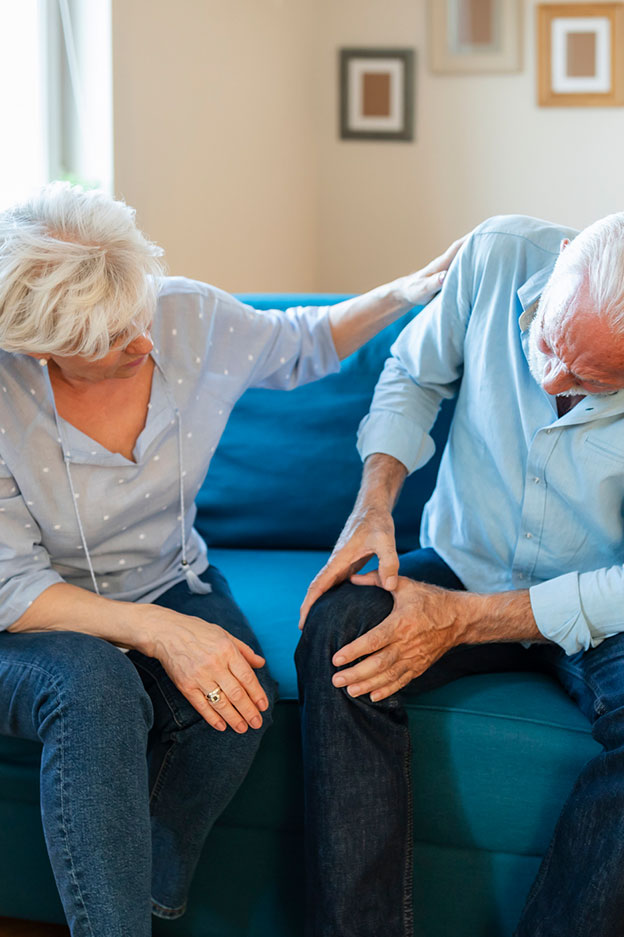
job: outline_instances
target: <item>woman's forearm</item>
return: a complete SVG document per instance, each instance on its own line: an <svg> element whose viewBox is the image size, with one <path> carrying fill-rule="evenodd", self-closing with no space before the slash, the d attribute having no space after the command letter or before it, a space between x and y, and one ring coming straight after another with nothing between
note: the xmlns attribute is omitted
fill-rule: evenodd
<svg viewBox="0 0 624 937"><path fill-rule="evenodd" d="M125 648L145 649L148 644L148 630L145 611L148 606L139 604L113 600L96 595L84 589L65 583L57 583L44 590L20 618L9 627L7 631L16 632L76 631L101 638Z"/></svg>
<svg viewBox="0 0 624 937"><path fill-rule="evenodd" d="M433 260L421 270L378 287L361 295L332 306L329 313L332 336L339 358L343 359L355 351L386 326L393 322L415 305L424 305L440 290L447 270L465 239L461 238L451 244L443 254Z"/></svg>
<svg viewBox="0 0 624 937"><path fill-rule="evenodd" d="M85 590L65 583L57 583L46 589L8 630L12 632L36 632L75 631L102 639L124 648L140 650L145 656L157 658L175 684L197 710L213 727L222 731L228 724L238 732L245 732L249 726L257 730L262 723L262 714L268 707L267 697L254 672L265 664L264 659L251 648L215 624L156 604L124 602L101 597ZM217 709L208 702L205 694L216 687L226 692Z"/></svg>
<svg viewBox="0 0 624 937"><path fill-rule="evenodd" d="M361 295L332 306L330 310L330 325L334 342L339 358L343 359L355 351L386 326L395 321L411 307L392 282Z"/></svg>

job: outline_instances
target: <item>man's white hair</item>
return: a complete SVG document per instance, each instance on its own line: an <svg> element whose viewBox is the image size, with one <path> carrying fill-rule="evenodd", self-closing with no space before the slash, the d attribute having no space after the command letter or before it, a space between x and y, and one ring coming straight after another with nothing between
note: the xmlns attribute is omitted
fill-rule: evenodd
<svg viewBox="0 0 624 937"><path fill-rule="evenodd" d="M158 258L164 253L137 229L133 209L100 191L84 191L81 187L55 181L40 189L29 199L0 214L0 348L11 352L66 356L78 354L95 358L105 357L116 338L132 339L147 329L153 317L158 287L157 278L164 272Z"/></svg>
<svg viewBox="0 0 624 937"><path fill-rule="evenodd" d="M604 217L583 230L559 256L552 277L567 276L587 285L591 310L604 317L615 332L624 334L624 211Z"/></svg>

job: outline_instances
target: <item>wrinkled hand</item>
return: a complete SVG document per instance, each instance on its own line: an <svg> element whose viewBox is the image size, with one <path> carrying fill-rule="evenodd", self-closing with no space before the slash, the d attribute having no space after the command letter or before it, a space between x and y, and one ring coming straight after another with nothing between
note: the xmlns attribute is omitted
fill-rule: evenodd
<svg viewBox="0 0 624 937"><path fill-rule="evenodd" d="M390 615L369 632L337 651L332 660L334 666L342 666L363 657L358 663L335 674L332 680L334 686L347 688L348 693L355 698L368 693L373 701L379 701L395 693L424 672L449 649L459 643L457 627L457 606L463 594L422 583L400 576L394 594L394 608ZM381 585L376 571L351 578L358 585Z"/></svg>
<svg viewBox="0 0 624 937"><path fill-rule="evenodd" d="M157 658L177 687L207 722L219 731L224 731L229 724L237 733L244 733L249 726L257 730L262 724L261 712L268 708L268 700L254 672L265 664L265 660L247 645L217 625L158 606L151 606L151 624L154 636L149 656ZM217 687L221 689L221 701L211 704L205 696Z"/></svg>
<svg viewBox="0 0 624 937"><path fill-rule="evenodd" d="M422 269L410 275L400 278L397 282L406 302L410 305L425 305L438 293L442 286L449 266L466 239L466 235L451 244L444 253L434 259Z"/></svg>
<svg viewBox="0 0 624 937"><path fill-rule="evenodd" d="M331 588L347 579L360 570L372 556L377 556L379 564L379 576L384 588L391 590L396 587L399 562L395 544L394 523L390 512L376 508L368 508L361 512L354 512L348 519L327 562L311 582L300 610L299 628L303 629L309 610L318 598Z"/></svg>

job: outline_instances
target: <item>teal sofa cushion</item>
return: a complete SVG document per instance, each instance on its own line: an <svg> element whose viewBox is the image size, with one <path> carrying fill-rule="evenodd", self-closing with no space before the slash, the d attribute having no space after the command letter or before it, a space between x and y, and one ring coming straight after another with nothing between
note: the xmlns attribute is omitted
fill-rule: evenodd
<svg viewBox="0 0 624 937"><path fill-rule="evenodd" d="M532 674L491 674L466 677L440 689L409 698L407 707L413 746L415 861L415 933L427 937L510 937L561 807L585 761L599 750L583 717L550 678ZM301 937L303 931L302 773L297 703L285 700L276 707L274 727L267 734L246 781L220 819L208 841L193 886L188 914L176 922L154 921L154 937ZM0 904L3 914L61 921L62 915L45 852L39 816L37 772L40 747L34 743L0 738L0 827L4 832L3 873L0 882ZM36 894L28 883L36 882Z"/></svg>
<svg viewBox="0 0 624 937"><path fill-rule="evenodd" d="M414 315L412 310L344 361L339 373L288 392L263 389L249 389L235 406L213 459L207 478L197 498L198 511L197 528L210 545L272 549L331 549L353 505L361 474L361 462L355 446L358 423L367 413L374 388L395 337ZM436 456L418 473L406 481L396 512L398 548L403 552L417 547L424 492L432 490L453 406L445 402L433 435L437 443ZM247 295L239 297L257 308L285 308L298 305L336 302L346 297L292 295L273 297Z"/></svg>
<svg viewBox="0 0 624 937"><path fill-rule="evenodd" d="M209 554L210 561L219 568L227 578L235 599L246 615L263 649L273 676L278 681L280 699L296 699L298 694L293 656L300 634L298 629L299 609L311 580L324 563L328 555L326 551L242 550L211 548Z"/></svg>

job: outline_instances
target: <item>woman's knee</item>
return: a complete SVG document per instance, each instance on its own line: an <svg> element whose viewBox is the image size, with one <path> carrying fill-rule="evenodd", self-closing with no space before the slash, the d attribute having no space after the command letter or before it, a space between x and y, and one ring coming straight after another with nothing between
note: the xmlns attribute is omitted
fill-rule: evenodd
<svg viewBox="0 0 624 937"><path fill-rule="evenodd" d="M82 717L95 723L111 719L121 729L124 723L135 724L146 731L151 727L153 716L151 700L145 690L136 669L124 653L107 641L80 632L57 632L38 636L47 639L42 649L45 667L55 691L56 705L71 708Z"/></svg>

